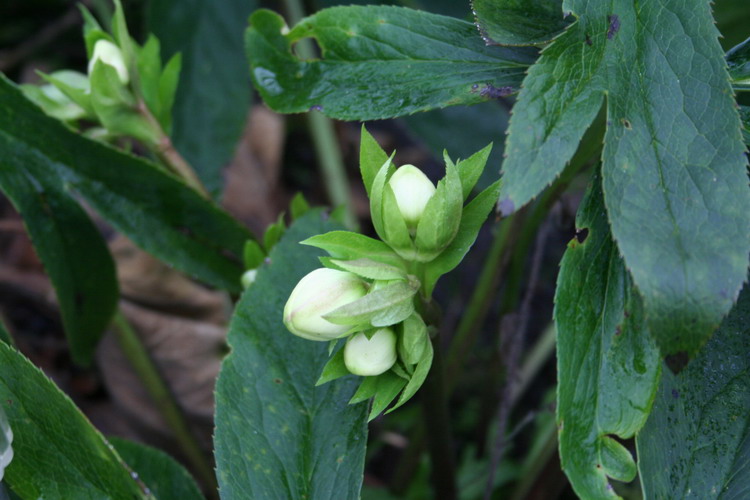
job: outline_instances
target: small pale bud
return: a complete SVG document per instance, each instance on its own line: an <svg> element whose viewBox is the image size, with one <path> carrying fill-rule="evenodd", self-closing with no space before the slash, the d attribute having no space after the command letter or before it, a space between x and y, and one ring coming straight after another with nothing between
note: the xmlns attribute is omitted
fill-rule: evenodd
<svg viewBox="0 0 750 500"><path fill-rule="evenodd" d="M428 202L434 194L436 190L434 185L421 170L412 165L404 165L396 170L389 181L389 184L394 193L397 205L401 214L409 228L416 228Z"/></svg>
<svg viewBox="0 0 750 500"><path fill-rule="evenodd" d="M111 66L115 69L123 86L129 82L129 72L126 65L120 48L108 40L101 39L96 42L91 59L88 66L88 71L90 75L97 61L100 61Z"/></svg>
<svg viewBox="0 0 750 500"><path fill-rule="evenodd" d="M396 343L396 336L391 328L381 328L376 331L369 340L364 333L353 335L347 342L344 349L344 360L346 368L353 374L363 376L374 376L382 374L391 368L397 360Z"/></svg>
<svg viewBox="0 0 750 500"><path fill-rule="evenodd" d="M367 287L364 281L351 273L325 268L321 268L313 271L302 278L292 292L284 308L283 319L284 323L291 333L306 339L320 341L327 341L337 338L349 330L350 326L333 324L322 317L336 309L352 302L364 296L367 292Z"/></svg>
<svg viewBox="0 0 750 500"><path fill-rule="evenodd" d="M243 289L247 289L255 280L257 276L257 269L252 269L247 271L242 275L241 280L241 284Z"/></svg>

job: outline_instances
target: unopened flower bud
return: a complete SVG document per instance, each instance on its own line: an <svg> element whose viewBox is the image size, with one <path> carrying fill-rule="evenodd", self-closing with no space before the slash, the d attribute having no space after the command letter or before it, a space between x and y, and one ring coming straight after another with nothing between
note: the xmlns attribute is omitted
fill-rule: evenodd
<svg viewBox="0 0 750 500"><path fill-rule="evenodd" d="M257 276L257 269L252 269L245 272L241 277L241 284L243 289L247 289L255 280Z"/></svg>
<svg viewBox="0 0 750 500"><path fill-rule="evenodd" d="M121 49L108 40L100 39L95 44L91 60L89 61L88 70L90 75L97 61L100 61L113 67L117 72L120 82L125 86L129 81L129 74Z"/></svg>
<svg viewBox="0 0 750 500"><path fill-rule="evenodd" d="M396 336L391 328L380 328L368 339L364 333L356 334L349 339L344 348L344 360L346 368L353 374L363 376L374 376L382 374L391 368L397 360L396 343Z"/></svg>
<svg viewBox="0 0 750 500"><path fill-rule="evenodd" d="M434 194L436 190L434 185L421 170L412 165L403 165L394 172L389 181L389 184L394 193L397 205L401 214L407 225L411 229L416 228L428 202Z"/></svg>
<svg viewBox="0 0 750 500"><path fill-rule="evenodd" d="M302 278L292 292L284 308L283 319L285 325L291 333L310 340L325 341L337 338L349 330L350 326L333 324L322 317L336 309L352 302L364 296L367 292L367 284L355 275L351 273L325 268L321 268L313 271Z"/></svg>

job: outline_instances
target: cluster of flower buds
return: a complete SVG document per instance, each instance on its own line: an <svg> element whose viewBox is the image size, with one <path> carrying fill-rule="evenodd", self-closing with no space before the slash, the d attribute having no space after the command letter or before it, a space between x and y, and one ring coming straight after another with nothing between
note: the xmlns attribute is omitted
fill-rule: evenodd
<svg viewBox="0 0 750 500"><path fill-rule="evenodd" d="M438 278L458 265L475 240L479 229L494 205L499 189L499 181L491 185L465 205L485 166L491 147L487 147L464 161L454 163L446 156L446 175L435 186L421 170L412 165L394 166L392 161L363 127L360 160L363 180L369 196L372 221L380 240L350 232L337 231L315 236L301 243L326 250L330 256L320 258L324 267L313 271L302 278L292 292L284 309L283 320L290 333L309 340L335 342L346 337L346 344L336 352L324 369L319 384L350 373L366 377L352 402L375 397L371 417L378 415L400 392L400 397L392 410L406 402L424 382L432 362L433 349L423 312L431 307L431 295Z"/></svg>
<svg viewBox="0 0 750 500"><path fill-rule="evenodd" d="M83 130L84 134L95 139L110 140L120 137L135 138L151 148L157 148L171 127L171 110L176 92L182 60L177 54L162 68L159 43L152 35L143 47L132 40L128 32L120 0L115 0L115 10L112 20L112 34L105 31L86 8L82 7L84 19L84 38L89 61L87 74L66 70L41 75L47 83L43 85L23 85L22 89L28 98L35 102L48 114L67 123L71 128L77 128L82 123L99 125Z"/></svg>

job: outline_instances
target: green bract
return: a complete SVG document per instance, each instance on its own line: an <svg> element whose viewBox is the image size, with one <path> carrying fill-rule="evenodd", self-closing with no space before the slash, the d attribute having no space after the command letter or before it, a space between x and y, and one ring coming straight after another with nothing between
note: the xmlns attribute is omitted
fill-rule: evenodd
<svg viewBox="0 0 750 500"><path fill-rule="evenodd" d="M366 283L351 273L330 269L322 268L315 270L303 277L292 292L284 308L283 317L284 324L293 334L310 340L325 341L338 338L349 330L348 326L335 324L323 318L323 316L364 296L367 292Z"/></svg>
<svg viewBox="0 0 750 500"><path fill-rule="evenodd" d="M395 363L397 359L396 346L397 337L391 328L380 328L373 333L369 339L364 333L359 333L349 338L344 349L344 360L346 368L355 375L368 376L377 376L389 370Z"/></svg>

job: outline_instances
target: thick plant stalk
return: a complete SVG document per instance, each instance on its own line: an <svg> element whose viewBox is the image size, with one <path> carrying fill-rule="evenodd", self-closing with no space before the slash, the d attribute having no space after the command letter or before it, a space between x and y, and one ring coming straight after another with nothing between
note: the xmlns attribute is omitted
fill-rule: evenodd
<svg viewBox="0 0 750 500"><path fill-rule="evenodd" d="M311 110L306 116L309 131L313 140L318 162L322 170L327 192L331 203L335 207L344 206L344 222L346 227L353 230L357 229L358 224L353 208L348 182L340 149L335 133L332 121L320 112ZM290 23L296 25L304 16L304 10L300 0L284 0ZM296 48L300 56L305 59L313 59L316 55L313 47L309 40L301 40L297 43Z"/></svg>
<svg viewBox="0 0 750 500"><path fill-rule="evenodd" d="M157 368L139 337L122 313L118 311L113 320L113 326L120 346L168 425L185 454L204 483L215 491L218 487L212 466L189 428L185 417L175 398Z"/></svg>

